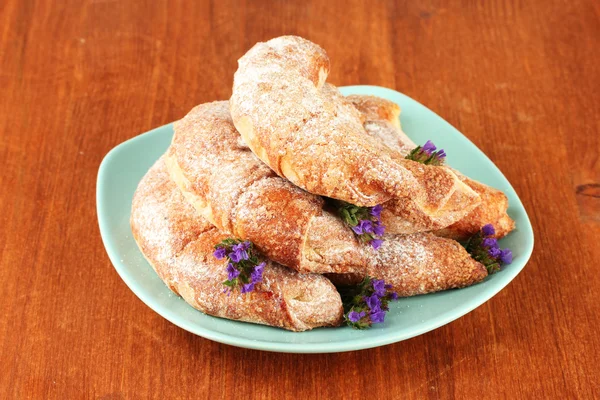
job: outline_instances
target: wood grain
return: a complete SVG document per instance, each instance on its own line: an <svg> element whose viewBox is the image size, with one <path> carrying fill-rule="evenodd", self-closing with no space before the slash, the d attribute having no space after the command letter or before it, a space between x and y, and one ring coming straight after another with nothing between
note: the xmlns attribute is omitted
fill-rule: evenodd
<svg viewBox="0 0 600 400"><path fill-rule="evenodd" d="M0 282L0 399L258 398L592 398L600 396L599 360L600 226L600 101L598 93L600 78L600 3L594 0L396 1L273 1L223 1L3 0L0 4ZM371 84L392 87L422 102L448 120L488 154L514 185L531 217L537 244L528 266L504 291L470 314L442 328L410 340L372 350L330 355L285 355L240 349L199 338L168 323L139 301L115 273L101 243L95 215L95 178L100 161L111 147L142 132L180 118L197 103L229 98L236 61L254 42L287 33L302 35L324 46L333 61L331 79L336 85Z"/></svg>

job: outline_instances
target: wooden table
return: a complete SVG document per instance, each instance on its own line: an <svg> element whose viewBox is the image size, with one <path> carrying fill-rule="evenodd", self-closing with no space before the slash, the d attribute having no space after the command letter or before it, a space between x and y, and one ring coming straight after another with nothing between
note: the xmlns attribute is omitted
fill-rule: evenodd
<svg viewBox="0 0 600 400"><path fill-rule="evenodd" d="M600 100L600 8L597 1L434 1L364 2L330 1L266 2L139 0L40 1L4 0L0 3L0 329L0 399L261 398L491 398L592 398L600 395L599 361L600 355ZM182 117L195 104L229 97L237 60L253 43L287 33L298 34L323 45L332 60L331 82L339 85L370 84L395 88L427 105L463 132L494 161L514 185L530 215L536 236L536 249L527 267L504 291L465 317L420 337L376 349L339 354L315 355L277 354L241 349L212 342L179 329L148 308L128 289L111 266L100 239L95 210L95 180L100 161L113 146L140 133Z"/></svg>

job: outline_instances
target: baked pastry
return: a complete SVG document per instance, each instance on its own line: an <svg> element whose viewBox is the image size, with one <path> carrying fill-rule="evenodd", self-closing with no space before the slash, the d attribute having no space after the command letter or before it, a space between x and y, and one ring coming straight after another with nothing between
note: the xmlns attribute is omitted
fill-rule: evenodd
<svg viewBox="0 0 600 400"><path fill-rule="evenodd" d="M324 84L329 68L329 60L323 49L307 40L293 36L284 36L256 45L239 60L239 67L235 75L230 107L234 124L252 151L278 174L309 192L341 200L360 206L375 206L391 199L402 199L406 207L427 215L453 215L478 205L479 196L457 178L450 168L422 164L406 159L366 133L358 110L332 85Z"/></svg>
<svg viewBox="0 0 600 400"><path fill-rule="evenodd" d="M254 155L243 141L233 125L226 100L197 106L183 119L175 123L173 140L165 159L171 177L198 212L219 229L241 239L252 241L257 248L271 259L302 272L327 273L359 272L365 269L366 259L353 232L336 216L323 210L323 200L318 196L305 192L277 175Z"/></svg>
<svg viewBox="0 0 600 400"><path fill-rule="evenodd" d="M385 239L381 247L378 251L371 250L371 256L365 274L373 278L382 279L387 283L391 285L400 297L405 297L435 292L449 289L466 287L479 282L489 275L484 265L474 260L460 244L453 240L436 236L431 233L424 232L408 235L385 235ZM342 286L356 284L364 278L364 274L345 274L341 275L329 274L327 275L334 284Z"/></svg>
<svg viewBox="0 0 600 400"><path fill-rule="evenodd" d="M214 246L228 236L221 232L196 213L194 209L183 197L176 185L170 181L164 162L161 157L140 182L133 199L131 218L131 226L134 238L145 257L168 287L195 308L207 314L219 317L274 326L296 331L303 331L317 327L340 325L343 312L341 299L334 287L324 276L312 274L302 274L269 261L264 269L262 282L257 284L254 291L245 294L235 291L229 295L225 293L223 282L228 278L224 261L213 257Z"/></svg>
<svg viewBox="0 0 600 400"><path fill-rule="evenodd" d="M383 246L377 251L358 241L352 231L335 216L323 210L323 202L321 198L299 189L288 181L277 176L254 155L241 139L231 121L226 102L214 102L197 106L184 118L175 124L175 135L165 157L165 161L171 176L198 211L218 227L238 238L251 241L268 256L298 270L308 270L321 273L351 273L359 280L367 274L386 273L386 278L398 273L390 282L404 294L417 292L414 286L418 284L422 292L466 286L482 279L487 275L482 265L474 261L458 243L431 235L405 237L386 235ZM417 247L420 253L433 257L411 259L404 256ZM437 275L424 273L427 269L438 271Z"/></svg>
<svg viewBox="0 0 600 400"><path fill-rule="evenodd" d="M454 222L450 222L456 217L450 217L443 215L439 218L429 215L420 214L417 209L412 211L403 204L397 204L403 200L391 200L385 203L381 218L389 233L411 233L421 231L435 231L436 235L451 238L457 240L463 240L475 234L486 224L492 224L495 229L494 237L502 238L515 228L515 222L507 215L508 200L505 194L499 190L478 182L465 176L458 171L454 171L458 178L480 195L481 203ZM352 95L347 97L364 116L363 121L366 132L370 135L378 139L386 146L404 156L417 146L401 129L399 120L400 108L394 102L374 96Z"/></svg>
<svg viewBox="0 0 600 400"><path fill-rule="evenodd" d="M400 121L400 114L401 110L398 104L389 100L380 97L369 95L350 95L345 97L360 113L362 123L366 133L387 147L394 151L398 151L404 156L410 152L416 146L408 136L402 131Z"/></svg>
<svg viewBox="0 0 600 400"><path fill-rule="evenodd" d="M465 240L479 231L484 226L488 224L493 225L495 232L493 237L498 238L502 238L515 229L515 221L507 214L508 204L508 197L501 191L471 179L457 172L457 176L466 184L481 196L481 204L460 220L444 228L435 231L435 235L451 238L457 240Z"/></svg>

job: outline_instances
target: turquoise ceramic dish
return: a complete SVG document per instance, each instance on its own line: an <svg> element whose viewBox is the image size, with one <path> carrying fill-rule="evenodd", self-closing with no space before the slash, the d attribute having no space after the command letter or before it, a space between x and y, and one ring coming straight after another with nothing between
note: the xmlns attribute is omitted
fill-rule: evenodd
<svg viewBox="0 0 600 400"><path fill-rule="evenodd" d="M316 329L308 332L296 333L275 328L221 319L206 315L194 309L169 290L158 277L139 251L132 237L129 222L132 198L139 181L151 166L167 148L172 138L172 125L165 125L120 144L108 153L100 167L97 184L97 209L101 234L108 254L115 268L124 281L141 300L162 316L183 329L212 340L236 346L269 351L307 353L341 352L376 347L411 338L444 325L464 315L488 300L508 284L523 268L530 257L534 242L532 228L524 207L511 185L495 165L472 143L452 126L426 107L404 95L389 89L372 86L353 86L341 88L343 94L373 94L398 103L402 109L401 120L403 130L418 144L430 139L448 153L448 163L470 177L502 190L508 196L510 204L509 213L516 222L517 229L501 241L501 247L511 247L514 257L513 263L476 285L463 289L401 299L393 303L384 323L365 331L357 331L348 327Z"/></svg>

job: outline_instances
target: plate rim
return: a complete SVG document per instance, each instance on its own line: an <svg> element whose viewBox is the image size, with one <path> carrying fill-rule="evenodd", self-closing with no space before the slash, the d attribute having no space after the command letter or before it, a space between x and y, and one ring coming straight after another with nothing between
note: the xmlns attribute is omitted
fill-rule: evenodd
<svg viewBox="0 0 600 400"><path fill-rule="evenodd" d="M481 153L488 161L498 174L500 174L515 194L516 202L512 201L511 206L522 209L524 226L520 224L519 229L527 230L530 244L521 256L524 257L523 265L519 268L507 270L508 274L504 281L461 304L458 310L454 308L437 317L431 322L419 329L415 329L408 333L394 333L368 338L360 338L338 342L316 343L287 343L248 339L209 329L201 325L190 323L168 308L157 303L154 296L146 292L127 271L114 247L109 243L110 235L102 197L108 172L107 171L113 159L126 148L172 127L172 123L163 125L129 139L112 148L104 157L99 168L96 185L96 209L102 241L111 262L120 277L134 294L145 304L155 312L175 325L187 331L210 340L234 346L264 351L290 353L335 353L368 349L398 342L418 336L443 326L469 313L494 297L510 283L522 271L529 261L535 244L535 239L528 213L516 191L510 182L488 156L456 128L433 111L417 101L395 90L383 87L370 85L355 85L338 88L345 95L361 92L376 91L378 96L390 99L396 97L403 98L417 103L428 110L434 118L442 120L457 134L463 137L473 149ZM337 328L319 328L323 329L339 329Z"/></svg>

